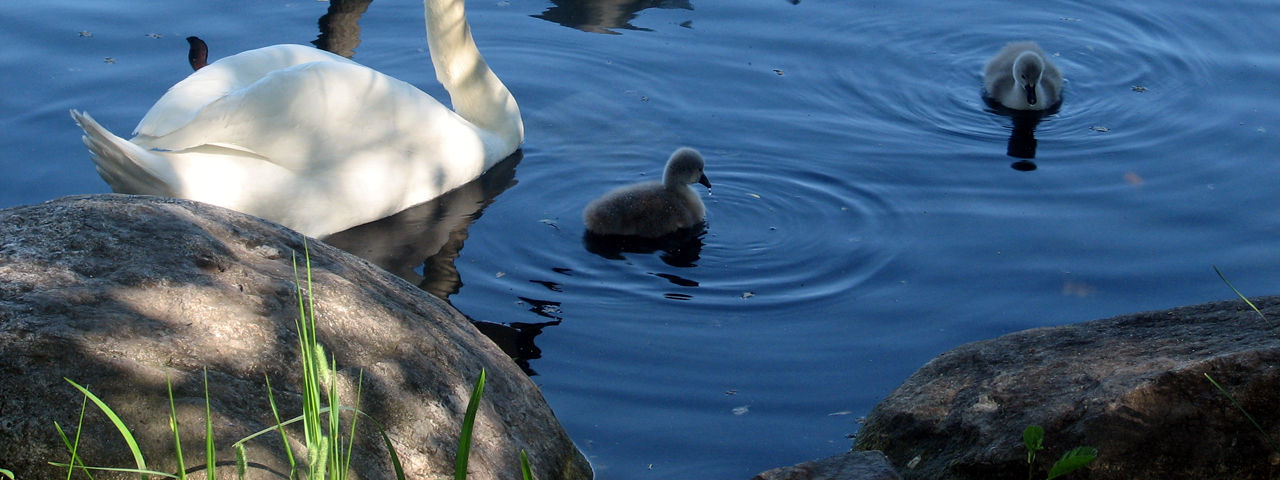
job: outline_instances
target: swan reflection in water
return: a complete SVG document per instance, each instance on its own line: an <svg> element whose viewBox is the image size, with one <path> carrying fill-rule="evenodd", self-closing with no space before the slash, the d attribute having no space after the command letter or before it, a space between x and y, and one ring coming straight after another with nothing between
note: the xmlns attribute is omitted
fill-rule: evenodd
<svg viewBox="0 0 1280 480"><path fill-rule="evenodd" d="M372 0L330 0L326 14L319 18L318 23L320 33L316 40L310 42L316 47L347 58L351 58L360 42L360 28L357 22L367 10Z"/></svg>
<svg viewBox="0 0 1280 480"><path fill-rule="evenodd" d="M633 26L629 22L635 18L639 11L650 8L694 10L690 0L551 0L554 5L542 13L532 17L551 21L569 27L592 33L621 34L613 29L643 31L650 31L650 29Z"/></svg>
<svg viewBox="0 0 1280 480"><path fill-rule="evenodd" d="M1036 155L1038 142L1035 137L1035 130L1044 118L1057 112L1061 106L1061 102L1045 110L1017 110L1008 108L984 95L984 100L987 105L987 112L1011 118L1012 126L1006 152L1008 156L1019 159L1011 164L1011 168L1021 171L1034 171L1038 166L1032 161Z"/></svg>
<svg viewBox="0 0 1280 480"><path fill-rule="evenodd" d="M402 278L447 302L450 296L458 292L463 282L454 264L468 236L468 228L501 193L517 183L515 177L516 167L522 158L522 151L517 150L514 154L496 165L477 179L430 201L394 215L325 237L323 241L362 258ZM545 322L501 324L470 319L473 324L500 347L529 375L536 375L529 362L540 357L541 353L534 340L544 327L559 324L559 319L554 317Z"/></svg>
<svg viewBox="0 0 1280 480"><path fill-rule="evenodd" d="M468 235L468 227L498 195L515 184L515 170L522 157L522 150L516 151L475 180L432 200L389 217L354 227L326 237L324 241L367 260L448 302L449 296L459 291L462 281L454 263ZM367 10L372 0L330 0L326 14L318 19L319 36L311 43L320 49L351 58L360 42L359 20ZM547 322L502 324L468 319L474 326L493 341L529 375L536 375L529 362L542 356L533 340L545 326L560 324L558 317Z"/></svg>

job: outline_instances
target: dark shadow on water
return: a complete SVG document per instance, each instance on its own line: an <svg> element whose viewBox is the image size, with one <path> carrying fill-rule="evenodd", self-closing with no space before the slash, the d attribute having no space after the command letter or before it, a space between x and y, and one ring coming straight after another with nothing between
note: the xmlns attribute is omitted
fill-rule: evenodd
<svg viewBox="0 0 1280 480"><path fill-rule="evenodd" d="M1005 107L984 94L983 99L987 106L987 112L1011 118L1012 128L1007 145L1006 154L1010 157L1019 159L1011 164L1011 168L1021 171L1036 171L1037 165L1032 161L1036 156L1038 143L1035 137L1035 131L1040 122L1047 116L1057 113L1062 104L1061 100L1050 108L1042 111L1015 110Z"/></svg>
<svg viewBox="0 0 1280 480"><path fill-rule="evenodd" d="M336 233L323 239L327 243L360 257L444 300L459 291L463 283L455 263L468 236L468 228L499 195L518 182L515 178L516 168L522 158L522 151L517 151L475 180L430 201L385 218ZM529 360L540 357L540 351L533 343L533 338L541 333L541 327L558 324L560 319L552 317L554 321L536 324L505 324L471 321L497 344L529 375L535 374L528 366Z"/></svg>
<svg viewBox="0 0 1280 480"><path fill-rule="evenodd" d="M530 361L541 358L541 349L534 343L534 338L542 333L542 328L561 324L559 320L537 323L512 322L508 325L482 321L472 321L473 325L482 333L499 345L526 374L530 376L538 375L536 371L532 369Z"/></svg>
<svg viewBox="0 0 1280 480"><path fill-rule="evenodd" d="M634 19L641 10L652 8L694 10L690 0L552 0L553 5L543 12L532 17L557 23L569 27L592 33L611 34L616 35L621 33L613 29L640 31L651 31L650 29L633 26L629 22Z"/></svg>
<svg viewBox="0 0 1280 480"><path fill-rule="evenodd" d="M662 252L659 259L671 266L685 268L694 267L699 259L706 230L704 224L674 232L662 237L654 238L614 235L603 235L587 232L583 236L584 247L590 252L608 259L624 259L623 253L638 253L643 254Z"/></svg>

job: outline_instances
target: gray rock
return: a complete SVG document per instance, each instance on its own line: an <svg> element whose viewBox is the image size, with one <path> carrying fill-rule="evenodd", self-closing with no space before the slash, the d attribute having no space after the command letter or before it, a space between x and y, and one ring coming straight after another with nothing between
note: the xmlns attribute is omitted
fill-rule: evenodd
<svg viewBox="0 0 1280 480"><path fill-rule="evenodd" d="M172 377L187 466L202 466L204 397L201 372L207 367L215 433L222 463L234 459L227 447L234 441L273 424L264 377L269 378L285 419L300 413L300 377L295 322L298 311L291 254L304 251L302 235L244 214L188 201L117 195L72 197L0 211L0 431L0 468L12 469L21 479L62 478L66 472L46 464L68 459L53 423L74 431L82 398L62 377L85 384L117 411L138 439L152 469L175 471L167 415L166 376ZM537 387L497 348L448 305L368 263L317 241L309 242L320 341L338 364L345 404L354 404L357 380L363 375L359 406L385 427L410 479L450 478L460 425L472 384L483 367L488 376L473 441L469 479L519 479L519 451L526 450L539 479L591 478L591 468L555 419ZM133 467L119 433L90 404L79 449L90 465ZM357 478L391 478L389 458L371 421L361 419L352 469ZM252 478L265 478L289 471L278 434L259 436L248 449ZM222 466L220 476L230 475L233 468ZM97 478L137 477L101 474Z"/></svg>
<svg viewBox="0 0 1280 480"><path fill-rule="evenodd" d="M1280 435L1280 296L1254 301L1271 320L1262 320L1241 301L1228 301L1129 315L1065 326L1033 329L961 346L929 362L872 410L858 436L856 449L883 450L905 479L961 479L1026 478L1027 468L1020 432L1030 424L1044 427L1046 449L1039 453L1037 478L1043 478L1050 464L1071 448L1082 445L1098 447L1099 457L1090 465L1066 478L1093 479L1261 479L1275 476L1274 455L1266 440L1204 375L1209 373L1245 407L1275 439Z"/></svg>
<svg viewBox="0 0 1280 480"><path fill-rule="evenodd" d="M896 480L900 479L883 453L876 451L850 451L832 457L806 462L792 466L773 469L755 476L752 480Z"/></svg>

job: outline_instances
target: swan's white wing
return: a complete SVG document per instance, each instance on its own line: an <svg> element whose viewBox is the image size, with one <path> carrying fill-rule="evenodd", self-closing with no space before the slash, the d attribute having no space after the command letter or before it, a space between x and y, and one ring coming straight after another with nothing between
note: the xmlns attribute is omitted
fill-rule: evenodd
<svg viewBox="0 0 1280 480"><path fill-rule="evenodd" d="M331 62L356 65L352 60L312 47L297 45L275 45L247 51L221 59L195 72L173 86L156 102L139 123L132 134L150 137L162 137L190 123L202 108L220 98L249 86L274 72L303 64L315 62Z"/></svg>
<svg viewBox="0 0 1280 480"><path fill-rule="evenodd" d="M331 170L354 163L358 158L395 157L398 162L422 161L421 155L450 154L441 150L446 147L467 146L457 153L460 159L484 157L477 129L430 96L409 84L354 63L313 62L275 71L246 87L227 94L205 105L184 125L161 137L134 139L139 143L155 149L180 151L205 145L212 145L244 151L297 173L320 169Z"/></svg>

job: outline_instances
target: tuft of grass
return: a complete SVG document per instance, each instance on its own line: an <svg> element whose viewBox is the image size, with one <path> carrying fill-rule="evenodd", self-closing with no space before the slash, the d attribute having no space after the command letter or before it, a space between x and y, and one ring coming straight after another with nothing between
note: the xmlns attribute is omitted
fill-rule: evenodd
<svg viewBox="0 0 1280 480"><path fill-rule="evenodd" d="M1098 451L1095 447L1080 446L1064 453L1050 468L1047 478L1049 480L1065 475L1082 467L1093 461L1098 455ZM1037 425L1030 425L1024 429L1022 436L1024 445L1027 449L1028 480L1033 479L1036 453L1043 449L1044 429Z"/></svg>
<svg viewBox="0 0 1280 480"><path fill-rule="evenodd" d="M406 479L399 457L384 428L365 413L359 410L359 399L354 409L339 403L337 361L327 357L317 338L309 248L304 241L305 261L305 290L295 253L293 264L299 311L296 327L298 333L303 381L303 414L282 422L269 380L266 380L268 398L275 425L241 439L233 444L237 476L243 480L247 474L246 442L265 433L279 432L291 469L290 478L298 478L298 463L289 444L284 426L301 421L307 452L306 479L346 480L350 468L357 422L361 416L370 419L381 436L390 456L396 479ZM70 438L58 423L53 424L71 455L67 463L50 462L56 466L67 468L68 480L78 470L91 480L95 471L136 473L144 480L152 476L185 480L187 467L182 451L180 432L171 380L166 376L169 399L169 425L174 437L176 473L162 472L148 469L144 456L136 440L124 422L107 404L85 387L69 379L64 379L83 394L83 399L74 439ZM122 468L89 466L79 455L80 434L83 430L84 415L89 401L99 408L116 427L134 459L136 468ZM206 368L203 377L205 401L205 445L207 478L216 478L217 450L213 432L211 399ZM341 415L344 411L351 414L345 441L342 437ZM0 470L6 476L12 479L11 471ZM363 372L357 384L362 384ZM362 393L358 386L357 399Z"/></svg>
<svg viewBox="0 0 1280 480"><path fill-rule="evenodd" d="M289 478L300 478L299 464L290 447L286 426L301 422L306 453L305 479L345 480L349 474L358 419L362 417L371 423L380 435L390 458L395 476L399 480L406 478L401 461L384 427L360 408L363 372L357 381L356 404L353 408L340 403L336 360L327 355L318 340L316 324L309 248L304 241L305 287L296 252L293 259L293 265L299 314L296 322L302 373L302 414L287 420L281 418L269 378L264 377L274 425L251 434L233 443L237 478L244 479L247 474L246 442L266 434L279 433L290 467ZM78 470L91 480L95 471L135 473L143 480L152 476L185 480L187 473L171 379L166 375L169 403L169 426L172 433L177 473L149 470L144 456L135 438L121 419L107 404L85 387L69 379L64 379L83 394L83 400L74 439L70 438L59 424L53 423L71 456L66 463L49 462L53 465L66 468L68 480ZM135 460L135 468L123 468L88 466L78 453L84 417L91 401L116 427ZM469 399L459 435L455 472L455 480L465 480L474 425L486 379L486 371L481 369ZM205 446L207 478L216 478L217 450L213 431L212 410L207 368L203 373L205 403ZM520 450L522 479L534 480L527 454ZM341 415L345 412L351 415L344 440ZM15 480L12 472L0 468L0 475Z"/></svg>

